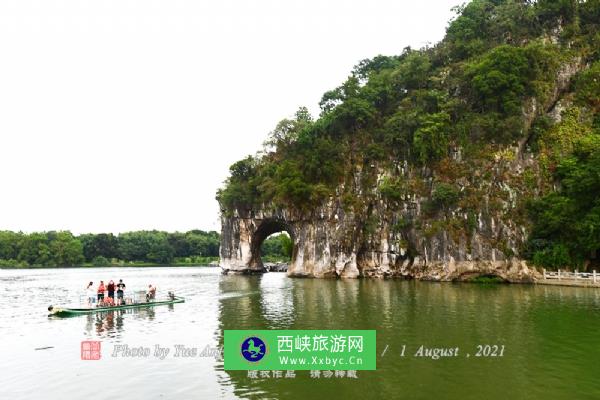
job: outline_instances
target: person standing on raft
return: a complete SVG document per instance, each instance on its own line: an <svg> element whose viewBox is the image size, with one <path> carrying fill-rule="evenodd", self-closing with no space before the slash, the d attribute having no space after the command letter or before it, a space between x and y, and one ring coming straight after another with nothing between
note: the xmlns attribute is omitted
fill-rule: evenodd
<svg viewBox="0 0 600 400"><path fill-rule="evenodd" d="M104 293L106 289L103 281L100 281L100 283L97 292L97 299L99 304L104 302Z"/></svg>
<svg viewBox="0 0 600 400"><path fill-rule="evenodd" d="M124 280L120 279L118 284L117 285L117 305L122 305L123 303L124 289L125 291L126 286L123 282L123 281Z"/></svg>
<svg viewBox="0 0 600 400"><path fill-rule="evenodd" d="M111 279L108 284L107 287L108 294L108 298L112 299L114 303L115 282Z"/></svg>
<svg viewBox="0 0 600 400"><path fill-rule="evenodd" d="M93 283L94 282L90 281L86 288L86 294L88 303L88 307L92 308L92 304L96 302L96 294L93 287Z"/></svg>

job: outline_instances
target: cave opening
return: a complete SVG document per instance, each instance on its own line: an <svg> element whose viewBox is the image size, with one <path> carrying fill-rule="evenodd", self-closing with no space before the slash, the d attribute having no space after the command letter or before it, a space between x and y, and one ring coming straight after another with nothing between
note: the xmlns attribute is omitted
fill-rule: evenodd
<svg viewBox="0 0 600 400"><path fill-rule="evenodd" d="M252 239L251 249L252 259L251 264L261 268L265 268L265 263L272 264L282 264L289 265L292 261L294 257L294 234L292 229L285 221L273 219L263 220L255 232Z"/></svg>

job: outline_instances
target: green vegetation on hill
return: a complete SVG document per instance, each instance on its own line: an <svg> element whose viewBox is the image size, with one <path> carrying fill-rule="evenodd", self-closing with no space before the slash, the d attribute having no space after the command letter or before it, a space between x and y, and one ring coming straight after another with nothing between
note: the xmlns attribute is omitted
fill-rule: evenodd
<svg viewBox="0 0 600 400"><path fill-rule="evenodd" d="M423 212L431 218L456 206L470 216L463 222L446 221L452 228L469 231L482 195L473 188L460 192L454 181L477 168L484 178L490 174L483 169L497 157L514 158L509 146L524 145L540 159L544 176L540 180L529 171L524 174L525 184L530 186L528 212L519 223L533 227L526 253L536 264L551 267L588 262L600 248L600 223L599 218L597 145L600 132L600 0L475 0L456 9L457 15L449 24L445 38L435 46L416 50L407 47L401 55L376 57L361 61L342 85L325 93L320 103L321 115L315 119L302 107L292 118L281 121L271 133L263 155L245 158L232 165L230 177L216 195L223 213L242 212L265 205L287 207L309 212L335 194L341 198L345 206L356 210L365 209L365 199L355 193L366 193L377 186L377 173L405 164L432 170L440 182L428 188L416 180L406 181L390 177L380 182L379 193L392 204L399 203L408 192L430 197ZM569 89L568 108L558 124L528 109L551 107L560 69L570 64L584 65ZM363 190L355 190L354 176L359 170ZM499 199L491 198L489 209L500 208ZM457 163L452 155L459 150L465 163Z"/></svg>

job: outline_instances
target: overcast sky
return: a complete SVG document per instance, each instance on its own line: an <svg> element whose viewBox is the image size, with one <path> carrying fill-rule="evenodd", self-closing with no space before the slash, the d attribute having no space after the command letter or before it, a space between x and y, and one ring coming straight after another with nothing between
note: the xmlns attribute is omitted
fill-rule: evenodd
<svg viewBox="0 0 600 400"><path fill-rule="evenodd" d="M120 232L145 229L169 230L220 229L215 192L227 176L229 164L257 151L278 120L292 115L302 104L316 114L322 93L341 84L359 60L381 54L399 54L405 46L418 47L441 40L457 0L361 0L210 0L0 0L0 229L17 231L68 230L75 232Z"/></svg>

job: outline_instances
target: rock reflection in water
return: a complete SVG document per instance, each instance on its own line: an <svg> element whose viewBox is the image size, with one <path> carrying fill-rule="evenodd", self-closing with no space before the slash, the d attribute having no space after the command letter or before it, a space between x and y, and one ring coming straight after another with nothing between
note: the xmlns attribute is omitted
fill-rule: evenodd
<svg viewBox="0 0 600 400"><path fill-rule="evenodd" d="M220 286L218 341L223 345L222 329L377 329L378 355L388 346L385 358L379 356L377 371L359 371L359 381L311 379L307 372L298 371L296 379L250 379L245 371L224 371L223 384L233 385L235 395L245 398L354 398L360 393L363 398L436 398L440 388L451 398L462 398L467 394L479 393L481 398L500 399L506 396L533 393L532 398L541 398L550 384L560 393L565 372L571 376L586 375L587 387L576 389L581 393L600 392L600 387L593 380L591 351L600 357L599 350L591 350L592 338L581 343L586 331L570 328L598 322L589 316L600 311L600 291L575 288L521 285L484 285L461 283L439 283L392 280L369 280L290 279L279 274L266 274L262 276L223 276ZM459 347L461 356L456 358L435 360L413 357L421 345L432 348ZM475 356L478 345L497 345L505 346L505 355L494 359ZM407 358L398 355L403 345L407 345ZM488 384L493 375L495 384Z"/></svg>

